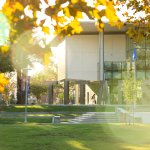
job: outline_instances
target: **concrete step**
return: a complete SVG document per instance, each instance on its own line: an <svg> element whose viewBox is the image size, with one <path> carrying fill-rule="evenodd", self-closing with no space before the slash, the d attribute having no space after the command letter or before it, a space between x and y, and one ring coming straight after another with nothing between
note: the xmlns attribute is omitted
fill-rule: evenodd
<svg viewBox="0 0 150 150"><path fill-rule="evenodd" d="M118 123L118 120L110 120L112 121L108 120L100 120L94 121L96 120L88 120L86 121L71 121L67 122L72 124L75 123L75 124L82 123L88 123L86 124L91 123Z"/></svg>
<svg viewBox="0 0 150 150"><path fill-rule="evenodd" d="M80 116L73 119L71 119L67 122L70 123L114 123L116 122L117 124L118 120L117 115L116 116L115 112L107 112L109 113L105 112L89 112L87 113L86 113Z"/></svg>

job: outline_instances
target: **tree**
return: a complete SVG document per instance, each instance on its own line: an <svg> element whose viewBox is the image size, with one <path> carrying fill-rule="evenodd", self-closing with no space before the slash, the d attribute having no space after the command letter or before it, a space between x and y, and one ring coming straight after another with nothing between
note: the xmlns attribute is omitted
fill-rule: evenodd
<svg viewBox="0 0 150 150"><path fill-rule="evenodd" d="M38 103L40 103L40 99L42 95L47 93L47 86L42 84L31 84L30 89L32 91L30 91L36 98Z"/></svg>
<svg viewBox="0 0 150 150"><path fill-rule="evenodd" d="M141 85L142 87L142 80L134 80L132 76L131 78L123 80L122 89L125 103L128 104L132 104L139 101L138 98L141 98L142 94Z"/></svg>
<svg viewBox="0 0 150 150"><path fill-rule="evenodd" d="M5 78L6 76L8 80L9 78L9 83L6 85L5 86L4 90L2 94L3 99L6 105L8 105L11 99L12 101L15 97L14 93L15 95L16 82L15 78L16 74L15 72L8 72L6 73L5 74Z"/></svg>
<svg viewBox="0 0 150 150"><path fill-rule="evenodd" d="M6 87L10 84L10 81L9 76L8 78L5 74L8 72L10 72L14 71L14 69L11 62L11 58L10 55L11 55L10 51L6 50L8 51L4 51L8 48L6 47L0 47L1 51L0 52L0 93L6 96L5 91L6 91Z"/></svg>
<svg viewBox="0 0 150 150"><path fill-rule="evenodd" d="M25 30L33 29L31 28L36 27L40 27L42 31L46 34L50 34L50 31L64 36L69 35L77 34L81 32L82 28L80 25L80 20L84 18L85 14L89 19L95 20L95 23L99 31L103 31L104 25L103 18L107 18L108 22L111 26L115 26L120 28L126 24L132 24L127 33L127 34L137 42L145 36L149 38L150 18L149 14L150 12L150 5L149 0L136 0L132 1L118 0L114 1L110 0L89 0L91 1L83 0L51 0L53 1L47 0L7 0L3 7L3 12L8 18L12 26L11 35L13 37L21 33ZM126 21L124 22L120 16L125 17ZM41 14L44 17L40 17ZM139 15L139 17L136 16Z"/></svg>
<svg viewBox="0 0 150 150"><path fill-rule="evenodd" d="M50 66L45 67L42 72L41 72L37 74L33 77L32 76L30 86L31 94L32 94L37 98L38 104L40 101L40 99L42 95L47 93L48 87L48 82L53 81L55 81L57 77L56 74L56 73L53 69L53 67L49 65Z"/></svg>
<svg viewBox="0 0 150 150"><path fill-rule="evenodd" d="M126 17L126 21L128 24L132 24L131 28L130 26L127 33L131 39L132 37L134 41L137 42L141 41L142 39L146 37L148 40L150 37L150 8L150 4L149 0L135 0L125 1L125 0L121 2L119 10L124 9L126 10L122 12L124 17Z"/></svg>
<svg viewBox="0 0 150 150"><path fill-rule="evenodd" d="M114 1L110 0L90 0L90 4L85 0L27 0L6 0L4 5L2 11L7 17L11 27L10 30L10 34L11 44L18 43L17 37L19 37L24 31L33 29L34 28L38 28L46 34L54 33L58 35L64 36L68 35L69 36L75 34L79 34L83 30L80 24L80 20L84 18L85 14L89 19L95 20L95 24L100 32L104 27L104 23L103 18L106 18L111 26L115 26L119 28L126 24L130 23L133 27L129 28L128 33L129 37L133 38L136 42L146 36L148 39L150 35L149 33L150 23L150 5L149 0L134 0L127 2L124 0L118 0ZM119 12L120 14L122 10L122 6L126 6L127 10L121 14L127 17L126 22L123 22L117 14ZM145 17L136 19L135 15L141 12L145 12ZM49 52L45 52L41 57L48 60ZM38 50L35 48L30 48L29 51L34 53ZM131 17L128 12L131 8L134 12ZM17 73L20 74L20 69ZM20 77L18 76L18 82ZM20 82L18 87L20 88Z"/></svg>
<svg viewBox="0 0 150 150"><path fill-rule="evenodd" d="M35 18L32 19L27 17L24 17L24 9L28 3L28 2L23 0L19 1L15 0L6 0L6 1L3 7L2 11L7 18L8 21L10 25L10 28L9 41L7 45L8 49L11 49L13 65L17 72L17 99L18 99L17 103L19 104L24 103L24 99L23 93L21 88L22 80L22 69L32 65L31 55L35 55L39 57L45 61L44 59L48 59L48 58L51 53L50 54L50 50L47 46L45 49L40 47L41 46L36 43L38 42L33 41L31 29L33 29L34 26L35 28ZM31 4L36 2L38 1L31 1ZM35 6L37 4L34 4L34 8Z"/></svg>
<svg viewBox="0 0 150 150"><path fill-rule="evenodd" d="M8 77L7 79L4 74L5 73L0 73L0 93L3 93L4 91L5 86L9 83Z"/></svg>
<svg viewBox="0 0 150 150"><path fill-rule="evenodd" d="M0 51L0 71L1 73L10 72L14 71L14 69L12 65L11 59L11 55L10 51L4 52Z"/></svg>

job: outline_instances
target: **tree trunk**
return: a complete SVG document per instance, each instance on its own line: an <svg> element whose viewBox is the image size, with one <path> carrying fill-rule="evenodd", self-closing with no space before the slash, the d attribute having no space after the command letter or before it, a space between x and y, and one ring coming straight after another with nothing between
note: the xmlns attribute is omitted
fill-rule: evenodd
<svg viewBox="0 0 150 150"><path fill-rule="evenodd" d="M21 70L18 70L17 73L17 104L24 104L24 95L22 89L22 79Z"/></svg>

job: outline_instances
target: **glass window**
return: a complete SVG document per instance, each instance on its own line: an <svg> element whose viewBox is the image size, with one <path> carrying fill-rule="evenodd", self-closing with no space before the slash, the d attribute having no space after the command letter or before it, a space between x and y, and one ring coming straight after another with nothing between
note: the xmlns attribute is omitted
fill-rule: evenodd
<svg viewBox="0 0 150 150"><path fill-rule="evenodd" d="M146 63L145 60L139 60L137 61L136 62L136 69L139 70L145 70L147 68L145 67Z"/></svg>
<svg viewBox="0 0 150 150"><path fill-rule="evenodd" d="M146 79L150 79L150 71L146 71Z"/></svg>
<svg viewBox="0 0 150 150"><path fill-rule="evenodd" d="M127 38L129 40L127 42L128 46L127 44L127 49L131 50L133 47L133 40L129 38Z"/></svg>
<svg viewBox="0 0 150 150"><path fill-rule="evenodd" d="M107 72L109 71L105 72L105 79L112 79L112 72L110 71L111 72Z"/></svg>
<svg viewBox="0 0 150 150"><path fill-rule="evenodd" d="M145 71L137 71L136 73L137 77L136 75L137 79L145 79Z"/></svg>
<svg viewBox="0 0 150 150"><path fill-rule="evenodd" d="M146 60L146 70L150 70L150 60Z"/></svg>
<svg viewBox="0 0 150 150"><path fill-rule="evenodd" d="M146 49L146 59L149 60L150 60L150 49Z"/></svg>
<svg viewBox="0 0 150 150"><path fill-rule="evenodd" d="M146 42L146 48L150 48L150 39L147 39Z"/></svg>
<svg viewBox="0 0 150 150"><path fill-rule="evenodd" d="M105 61L104 64L104 70L112 70L112 62L110 61Z"/></svg>
<svg viewBox="0 0 150 150"><path fill-rule="evenodd" d="M127 62L122 62L122 70L125 71L127 70Z"/></svg>
<svg viewBox="0 0 150 150"><path fill-rule="evenodd" d="M113 62L113 70L116 71L120 71L121 69L121 62Z"/></svg>
<svg viewBox="0 0 150 150"><path fill-rule="evenodd" d="M145 46L146 42L145 38L136 44L138 45L137 46L141 48L145 48L146 44Z"/></svg>
<svg viewBox="0 0 150 150"><path fill-rule="evenodd" d="M145 49L137 49L137 60L145 60L145 56L146 52Z"/></svg>
<svg viewBox="0 0 150 150"><path fill-rule="evenodd" d="M121 71L117 72L113 72L113 79L121 79Z"/></svg>

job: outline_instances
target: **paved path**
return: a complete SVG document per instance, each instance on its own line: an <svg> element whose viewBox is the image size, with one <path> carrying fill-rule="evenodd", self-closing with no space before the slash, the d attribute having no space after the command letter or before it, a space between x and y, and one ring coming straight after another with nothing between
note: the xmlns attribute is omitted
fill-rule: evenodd
<svg viewBox="0 0 150 150"><path fill-rule="evenodd" d="M142 121L142 123L145 123L150 124L150 112L135 112L134 117L140 117Z"/></svg>

